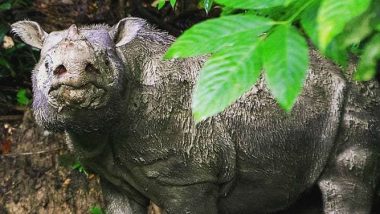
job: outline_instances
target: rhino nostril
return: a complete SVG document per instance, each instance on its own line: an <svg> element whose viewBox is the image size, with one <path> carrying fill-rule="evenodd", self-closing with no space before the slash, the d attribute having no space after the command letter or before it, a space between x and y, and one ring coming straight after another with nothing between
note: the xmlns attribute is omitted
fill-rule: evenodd
<svg viewBox="0 0 380 214"><path fill-rule="evenodd" d="M67 72L67 71L64 65L60 65L54 70L53 74L54 72L54 75L61 75Z"/></svg>
<svg viewBox="0 0 380 214"><path fill-rule="evenodd" d="M85 71L89 73L100 73L98 69L94 67L91 63L87 63L86 68L85 66Z"/></svg>

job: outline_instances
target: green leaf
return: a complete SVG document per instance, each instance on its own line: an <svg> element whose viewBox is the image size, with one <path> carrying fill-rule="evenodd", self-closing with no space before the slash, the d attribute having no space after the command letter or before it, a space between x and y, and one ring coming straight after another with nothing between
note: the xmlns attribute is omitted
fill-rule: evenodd
<svg viewBox="0 0 380 214"><path fill-rule="evenodd" d="M318 26L317 19L318 11L320 6L320 2L318 1L317 1L314 3L303 12L301 16L301 25L305 31L306 33L310 38L313 43L318 46L318 30L317 32Z"/></svg>
<svg viewBox="0 0 380 214"><path fill-rule="evenodd" d="M96 207L91 207L90 210L90 214L104 214L103 210L98 206L94 206Z"/></svg>
<svg viewBox="0 0 380 214"><path fill-rule="evenodd" d="M318 33L318 24L317 20L318 12L320 6L320 2L316 1L302 13L301 18L301 25L304 30L311 40L316 46L319 46ZM347 56L347 52L345 48L341 48L340 42L339 38L337 38L332 40L326 49L324 53L325 55L331 59L336 63L343 66L347 66L348 57Z"/></svg>
<svg viewBox="0 0 380 214"><path fill-rule="evenodd" d="M11 72L12 68L9 63L5 58L1 57L0 60L0 65L5 67L9 70L10 70Z"/></svg>
<svg viewBox="0 0 380 214"><path fill-rule="evenodd" d="M371 13L373 16L370 22L371 27L375 30L378 31L380 31L380 4L377 3L379 2L375 2L375 0L371 6Z"/></svg>
<svg viewBox="0 0 380 214"><path fill-rule="evenodd" d="M87 171L85 169L82 164L78 161L77 161L70 167L74 170L77 170L81 173L85 173L83 174L88 175Z"/></svg>
<svg viewBox="0 0 380 214"><path fill-rule="evenodd" d="M288 6L297 0L285 0L284 5L284 6Z"/></svg>
<svg viewBox="0 0 380 214"><path fill-rule="evenodd" d="M157 7L159 11L161 9L165 6L166 3L166 0L159 0Z"/></svg>
<svg viewBox="0 0 380 214"><path fill-rule="evenodd" d="M218 3L223 5L227 7L239 9L262 9L275 7L280 6L284 6L286 1L287 2L290 0L214 0Z"/></svg>
<svg viewBox="0 0 380 214"><path fill-rule="evenodd" d="M358 66L358 68L354 76L355 79L358 80L362 81L366 81L370 80L375 76L376 72L377 61L380 60L380 33L375 34L366 45L364 49L364 51L360 59Z"/></svg>
<svg viewBox="0 0 380 214"><path fill-rule="evenodd" d="M173 58L195 56L210 53L214 53L225 48L233 46L242 39L251 38L253 41L264 32L271 28L274 23L272 20L266 18L253 15L244 15L240 14L238 15L225 16L215 19L211 19L196 25L195 25L188 30L174 42L167 52L165 56L166 59Z"/></svg>
<svg viewBox="0 0 380 214"><path fill-rule="evenodd" d="M375 26L375 30L380 31L380 23L377 23Z"/></svg>
<svg viewBox="0 0 380 214"><path fill-rule="evenodd" d="M173 9L175 8L176 0L170 0L170 3Z"/></svg>
<svg viewBox="0 0 380 214"><path fill-rule="evenodd" d="M210 10L211 10L213 3L214 0L203 0L203 2L204 8L207 14Z"/></svg>
<svg viewBox="0 0 380 214"><path fill-rule="evenodd" d="M344 66L342 67L347 67L348 63L348 56L347 49L344 47L342 47L342 41L341 41L343 37L339 37L331 41L327 48L325 52L325 55L339 65Z"/></svg>
<svg viewBox="0 0 380 214"><path fill-rule="evenodd" d="M224 110L228 106L238 99L242 95L251 88L259 76L262 67L260 55L258 51L258 40L253 43L249 40L241 40L238 45L221 51L213 55L205 64L201 72L197 83L194 90L192 105L193 115L196 122L199 122Z"/></svg>
<svg viewBox="0 0 380 214"><path fill-rule="evenodd" d="M261 17L265 17L269 18L273 20L287 20L285 16L288 15L287 12L287 8L281 7L273 7L275 8L270 8L254 10L249 10L245 13L249 14L253 14Z"/></svg>
<svg viewBox="0 0 380 214"><path fill-rule="evenodd" d="M30 99L26 96L26 89L20 89L19 91L18 89L17 96L17 102L21 105L28 105L30 103Z"/></svg>
<svg viewBox="0 0 380 214"><path fill-rule="evenodd" d="M298 32L294 27L287 25L283 25L275 28L274 32L268 36L268 37L264 42L262 49L263 64L265 71L267 84L272 93L282 108L283 108L287 111L290 111L301 91L305 79L309 61L308 48L306 41Z"/></svg>
<svg viewBox="0 0 380 214"><path fill-rule="evenodd" d="M224 7L223 6L222 11L220 15L221 16L225 16L233 14L236 10L237 9L226 7Z"/></svg>
<svg viewBox="0 0 380 214"><path fill-rule="evenodd" d="M8 25L0 23L0 44L1 44L4 38L4 37L9 30L9 29Z"/></svg>
<svg viewBox="0 0 380 214"><path fill-rule="evenodd" d="M352 45L357 45L361 43L361 41L365 40L369 35L373 34L374 27L373 23L378 22L380 21L380 4L373 2L367 11L361 15L352 19L346 26L343 33L342 32L343 37L342 46L347 47L351 46Z"/></svg>
<svg viewBox="0 0 380 214"><path fill-rule="evenodd" d="M367 9L371 2L371 0L323 0L321 4L317 19L319 28L318 30L319 46L322 52L324 52L329 44L333 40L335 36L342 32L347 23L353 18L358 16L363 13Z"/></svg>
<svg viewBox="0 0 380 214"><path fill-rule="evenodd" d="M11 2L7 1L8 2L1 3L0 6L0 11L4 11L9 10L13 7L12 6Z"/></svg>

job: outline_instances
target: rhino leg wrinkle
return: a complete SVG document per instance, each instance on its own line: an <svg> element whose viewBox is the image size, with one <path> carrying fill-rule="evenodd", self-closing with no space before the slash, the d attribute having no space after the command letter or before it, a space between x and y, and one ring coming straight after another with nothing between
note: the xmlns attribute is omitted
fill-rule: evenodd
<svg viewBox="0 0 380 214"><path fill-rule="evenodd" d="M69 141L84 167L100 176L108 213L145 214L150 199L170 214L205 214L228 213L234 214L269 213L284 209L294 202L303 192L316 183L322 192L325 213L344 214L359 214L370 213L379 177L380 115L380 85L377 81L354 82L351 71L344 73L313 50L310 51L311 65L304 89L291 113L286 115L277 105L261 78L255 86L235 103L224 111L196 125L192 119L191 106L191 95L196 79L205 57L195 57L186 59L162 60L164 53L175 38L166 33L155 29L141 18L125 18L114 26L98 25L79 27L73 25L65 30L47 33L36 22L22 21L12 24L13 31L26 43L41 50L41 57L32 74L34 99L33 104L35 118L39 124L50 130L66 132Z"/></svg>

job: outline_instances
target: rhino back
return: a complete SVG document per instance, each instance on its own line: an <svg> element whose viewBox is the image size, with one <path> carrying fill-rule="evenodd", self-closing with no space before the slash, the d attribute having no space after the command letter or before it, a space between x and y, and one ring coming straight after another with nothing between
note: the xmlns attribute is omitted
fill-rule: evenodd
<svg viewBox="0 0 380 214"><path fill-rule="evenodd" d="M341 116L346 85L346 81L338 68L324 59L315 52L311 53L311 68L303 91L291 113L287 114L278 106L261 78L255 86L234 104L221 113L195 127L191 112L191 95L197 76L205 58L195 58L176 60L162 61L162 57L171 41L167 39L162 42L155 40L150 42L145 38L140 40L136 40L119 50L127 69L128 76L127 105L126 110L131 130L135 130L139 136L152 137L146 152L168 150L167 143L163 146L161 141L176 141L173 146L179 150L199 144L193 132L200 132L196 129L212 129L217 122L231 139L236 148L238 156L238 165L244 172L244 164L248 163L249 167L253 172L273 177L273 173L279 172L284 173L298 164L303 164L302 172L293 172L288 175L303 177L304 173L312 174L304 183L311 183L319 174L326 162L333 144ZM270 170L269 164L284 168ZM215 147L214 142L206 143L211 148ZM142 154L140 148L136 148L136 153ZM161 148L151 149L159 144ZM186 134L194 135L186 139Z"/></svg>

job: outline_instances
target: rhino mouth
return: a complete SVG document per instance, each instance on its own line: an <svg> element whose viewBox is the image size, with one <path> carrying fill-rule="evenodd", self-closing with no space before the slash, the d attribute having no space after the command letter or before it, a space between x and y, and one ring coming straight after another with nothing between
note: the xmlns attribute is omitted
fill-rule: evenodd
<svg viewBox="0 0 380 214"><path fill-rule="evenodd" d="M105 105L106 101L107 94L105 89L98 86L93 83L85 83L87 84L80 85L58 84L51 87L48 93L48 103L52 106L60 111L65 108L66 109L96 109L101 107Z"/></svg>

